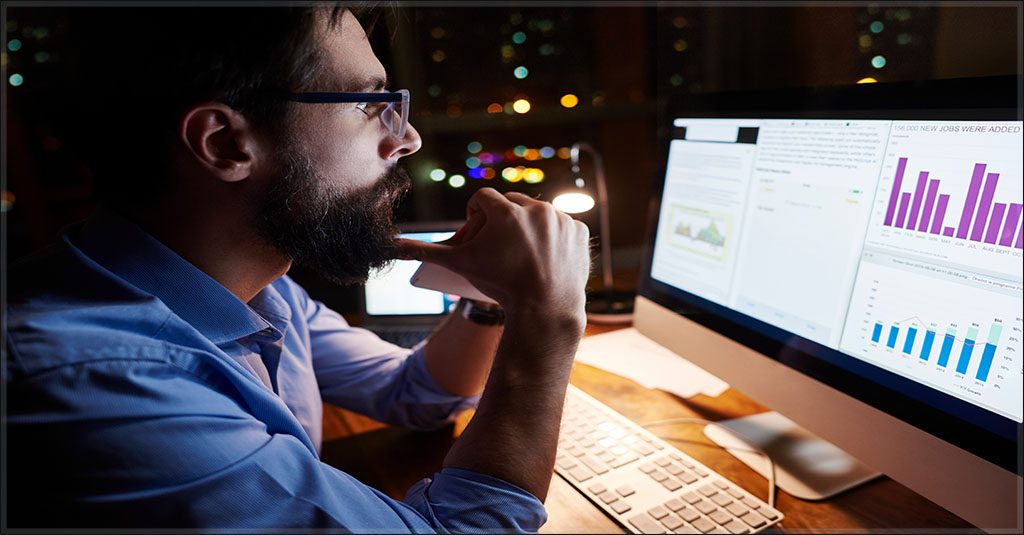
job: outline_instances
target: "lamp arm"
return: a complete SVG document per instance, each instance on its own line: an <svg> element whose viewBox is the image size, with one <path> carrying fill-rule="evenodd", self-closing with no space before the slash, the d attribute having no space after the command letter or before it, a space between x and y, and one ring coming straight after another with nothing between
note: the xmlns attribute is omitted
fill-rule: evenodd
<svg viewBox="0 0 1024 535"><path fill-rule="evenodd" d="M570 156L574 171L579 171L579 153L582 148L590 154L594 161L595 169L595 177L598 200L599 222L601 235L600 240L602 264L602 278L605 292L611 300L613 292L613 275L610 238L610 221L608 197L603 159L597 150L587 142L577 142L570 148Z"/></svg>

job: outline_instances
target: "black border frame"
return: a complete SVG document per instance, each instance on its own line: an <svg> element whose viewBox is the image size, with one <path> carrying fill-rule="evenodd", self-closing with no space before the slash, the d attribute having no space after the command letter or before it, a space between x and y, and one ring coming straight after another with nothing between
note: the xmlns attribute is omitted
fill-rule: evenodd
<svg viewBox="0 0 1024 535"><path fill-rule="evenodd" d="M801 373L1019 475L1022 460L1020 447L1023 425L962 400L791 333L737 311L657 281L650 276L673 119L678 118L954 120L996 120L1021 121L1024 77L1016 76L920 81L897 83L673 96L662 103L659 110L659 171L653 181L638 294Z"/></svg>

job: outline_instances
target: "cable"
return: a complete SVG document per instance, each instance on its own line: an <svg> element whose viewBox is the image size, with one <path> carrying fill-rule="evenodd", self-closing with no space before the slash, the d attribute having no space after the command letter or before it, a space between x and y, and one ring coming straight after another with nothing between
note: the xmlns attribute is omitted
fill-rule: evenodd
<svg viewBox="0 0 1024 535"><path fill-rule="evenodd" d="M757 453L766 458L769 464L768 479L768 498L767 502L770 508L775 508L776 481L775 472L775 463L767 452L752 442L749 438L738 432L722 424L713 421L697 418L673 418L669 419L659 420L640 424L643 428L686 423L708 425L714 426L724 430L736 436L752 449L747 450L731 447L722 446L724 449ZM682 440L680 439L670 439L673 440Z"/></svg>

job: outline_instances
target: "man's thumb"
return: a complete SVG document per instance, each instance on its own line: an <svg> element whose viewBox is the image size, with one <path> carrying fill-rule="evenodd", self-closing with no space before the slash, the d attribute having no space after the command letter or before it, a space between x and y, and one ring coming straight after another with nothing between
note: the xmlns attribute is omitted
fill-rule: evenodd
<svg viewBox="0 0 1024 535"><path fill-rule="evenodd" d="M433 263L448 267L452 246L441 243L435 243L401 238L395 241L396 253L396 257L405 260L415 260Z"/></svg>

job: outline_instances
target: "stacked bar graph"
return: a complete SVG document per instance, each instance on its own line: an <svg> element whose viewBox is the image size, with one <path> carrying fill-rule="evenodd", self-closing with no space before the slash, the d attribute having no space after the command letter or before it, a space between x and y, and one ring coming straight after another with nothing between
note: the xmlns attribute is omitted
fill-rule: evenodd
<svg viewBox="0 0 1024 535"><path fill-rule="evenodd" d="M966 374L969 366L974 359L981 358L975 373L975 379L983 382L987 381L1002 332L1002 324L992 323L989 328L986 342L982 344L978 339L980 330L978 325L970 325L962 339L958 339L958 329L955 325L947 328L943 336L938 357L935 361L937 366L945 368L949 366L950 358L955 343L960 341L960 347L954 370L961 375ZM876 322L872 329L871 342L876 345L881 344L883 330L888 333L885 346L895 351L901 331L905 333L899 352L906 355L916 354L921 361L930 362L933 347L938 331L933 327L926 328L922 343L918 347L915 343L919 327L909 325L905 330L895 324L887 326L881 322Z"/></svg>
<svg viewBox="0 0 1024 535"><path fill-rule="evenodd" d="M920 171L912 192L902 190L909 158L899 156L885 215L884 226L1020 249L1024 249L1024 232L1020 231L1022 215L1024 204L1012 201L996 202L996 191L1000 176L999 172L988 172L987 163L975 163L961 212L956 225L947 225L947 208L950 204L952 194L940 193L941 183L940 179L929 177L929 171Z"/></svg>

